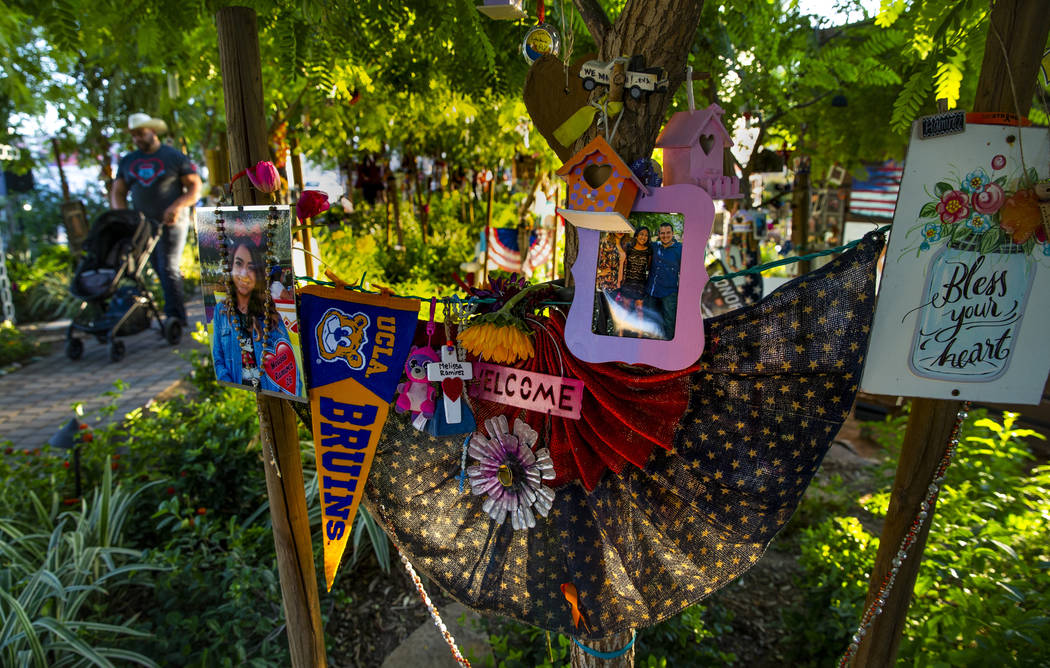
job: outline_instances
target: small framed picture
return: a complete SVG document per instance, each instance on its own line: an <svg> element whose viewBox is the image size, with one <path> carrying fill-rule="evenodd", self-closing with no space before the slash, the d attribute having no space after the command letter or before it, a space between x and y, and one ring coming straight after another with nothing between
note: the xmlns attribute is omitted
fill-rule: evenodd
<svg viewBox="0 0 1050 668"><path fill-rule="evenodd" d="M714 217L714 204L705 190L693 185L680 184L655 189L635 202L629 218L634 233L605 232L579 228L579 254L572 270L577 286L566 324L566 339L569 349L581 360L594 363L613 361L639 363L670 370L683 369L698 360L704 345L700 297L708 276L703 260Z"/></svg>
<svg viewBox="0 0 1050 668"><path fill-rule="evenodd" d="M291 252L291 212L288 206L276 207L276 220L271 222L270 206L223 207L224 233L219 233L216 208L198 208L196 221L206 322L211 338L212 355L217 380L224 384L257 389L263 393L306 402L306 390L300 348ZM222 249L224 245L227 259L224 267Z"/></svg>

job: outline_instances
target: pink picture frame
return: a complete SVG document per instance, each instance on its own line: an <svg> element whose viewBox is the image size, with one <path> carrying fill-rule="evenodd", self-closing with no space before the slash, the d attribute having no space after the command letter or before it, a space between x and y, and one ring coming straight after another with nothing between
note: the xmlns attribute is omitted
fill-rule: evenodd
<svg viewBox="0 0 1050 668"><path fill-rule="evenodd" d="M620 337L595 334L592 330L592 316L595 306L595 287L600 231L578 228L579 252L572 271L576 286L575 295L566 321L565 336L568 348L580 360L593 363L618 362L647 365L666 370L676 370L688 367L698 360L704 349L704 336L701 309L701 293L709 278L704 261L706 245L711 233L714 219L714 207L712 199L706 191L696 185L678 184L655 189L636 200L632 213L660 213L683 215L682 255L674 337L668 340Z"/></svg>

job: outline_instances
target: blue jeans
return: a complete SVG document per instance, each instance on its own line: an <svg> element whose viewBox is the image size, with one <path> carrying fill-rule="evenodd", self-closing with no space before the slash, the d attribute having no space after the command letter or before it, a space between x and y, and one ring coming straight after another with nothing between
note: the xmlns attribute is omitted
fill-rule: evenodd
<svg viewBox="0 0 1050 668"><path fill-rule="evenodd" d="M661 298L653 297L654 306L662 317L663 322L664 334L667 340L673 339L675 334L677 312L678 294L675 293Z"/></svg>
<svg viewBox="0 0 1050 668"><path fill-rule="evenodd" d="M173 317L185 324L188 320L183 296L183 280L180 267L181 258L186 242L189 225L188 216L180 216L176 223L170 226L163 225L160 239L151 255L151 264L159 279L162 288L164 300L163 312L165 316Z"/></svg>

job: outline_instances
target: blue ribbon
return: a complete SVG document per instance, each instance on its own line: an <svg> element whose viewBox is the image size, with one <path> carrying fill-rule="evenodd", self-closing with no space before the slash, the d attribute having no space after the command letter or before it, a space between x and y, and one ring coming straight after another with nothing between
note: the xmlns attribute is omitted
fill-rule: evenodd
<svg viewBox="0 0 1050 668"><path fill-rule="evenodd" d="M583 644L573 635L573 640L576 645L586 653L594 657L605 660L609 660L617 658L629 651L635 642L637 636L636 631L632 631L632 637L629 643L621 649L613 652L601 652L593 649Z"/></svg>

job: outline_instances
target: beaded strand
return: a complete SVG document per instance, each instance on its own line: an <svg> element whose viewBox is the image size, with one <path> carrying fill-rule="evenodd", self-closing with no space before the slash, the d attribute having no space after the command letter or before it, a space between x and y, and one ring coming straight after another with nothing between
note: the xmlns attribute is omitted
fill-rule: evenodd
<svg viewBox="0 0 1050 668"><path fill-rule="evenodd" d="M425 591L423 587L422 582L409 561L403 553L399 553L400 558L413 582L425 606L433 619L436 626L442 635L450 649L454 659L459 663L467 668L471 665L467 659L463 657L459 650L453 637L442 620L438 611Z"/></svg>
<svg viewBox="0 0 1050 668"><path fill-rule="evenodd" d="M883 580L877 594L865 611L859 626L848 647L838 664L839 668L845 668L855 656L861 642L876 617L882 612L901 566L927 518L944 480L946 471L951 462L959 443L958 435L962 424L967 417L971 404L967 400L958 412L945 452L929 486L926 495L912 524L902 541L891 563L891 568Z"/></svg>

